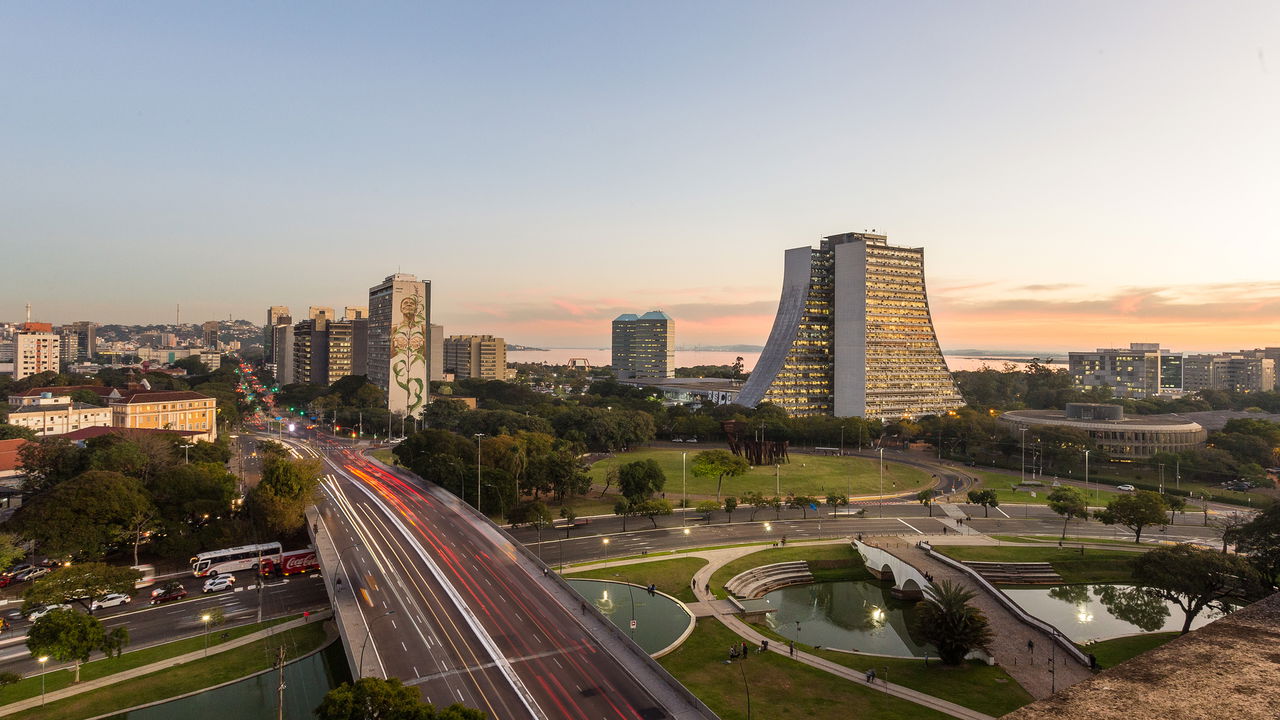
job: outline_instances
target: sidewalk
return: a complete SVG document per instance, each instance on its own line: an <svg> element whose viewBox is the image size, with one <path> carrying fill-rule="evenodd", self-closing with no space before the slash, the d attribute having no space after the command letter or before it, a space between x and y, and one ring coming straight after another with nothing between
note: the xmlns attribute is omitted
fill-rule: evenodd
<svg viewBox="0 0 1280 720"><path fill-rule="evenodd" d="M45 694L43 698L39 695L0 707L0 717L37 707L45 703L52 702L143 676L206 657L206 651L202 649L149 664L81 683ZM332 616L331 611L325 610L305 617L270 627L242 637L212 646L208 650L208 655L213 655L246 645L296 627L315 622L323 622Z"/></svg>

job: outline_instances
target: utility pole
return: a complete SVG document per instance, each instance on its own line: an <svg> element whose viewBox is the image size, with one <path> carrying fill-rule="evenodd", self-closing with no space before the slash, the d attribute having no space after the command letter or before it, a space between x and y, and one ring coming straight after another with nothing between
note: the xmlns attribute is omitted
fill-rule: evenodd
<svg viewBox="0 0 1280 720"><path fill-rule="evenodd" d="M277 720L284 720L284 693L286 685L284 679L285 655L285 649L283 645L278 649L277 669L278 667L277 710Z"/></svg>

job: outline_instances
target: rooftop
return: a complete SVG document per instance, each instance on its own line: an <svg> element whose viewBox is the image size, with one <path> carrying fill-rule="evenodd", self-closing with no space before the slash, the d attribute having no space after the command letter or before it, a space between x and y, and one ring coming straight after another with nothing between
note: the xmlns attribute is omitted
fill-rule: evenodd
<svg viewBox="0 0 1280 720"><path fill-rule="evenodd" d="M211 400L211 397L194 391L142 391L130 391L122 398L116 400L111 404L136 404L160 402L167 402L201 400Z"/></svg>
<svg viewBox="0 0 1280 720"><path fill-rule="evenodd" d="M18 450L25 444L32 441L20 438L6 440L0 440L0 473L10 473L16 471L18 464Z"/></svg>
<svg viewBox="0 0 1280 720"><path fill-rule="evenodd" d="M65 403L57 404L35 405L30 405L12 408L8 411L10 415L38 415L51 412L62 411L68 410L69 408L77 410L100 410L105 412L109 412L108 408L100 406L77 402L73 402L69 404Z"/></svg>
<svg viewBox="0 0 1280 720"><path fill-rule="evenodd" d="M1033 424L1096 425L1124 429L1136 429L1144 427L1159 427L1163 429L1173 429L1180 426L1187 427L1195 425L1198 430L1199 426L1190 416L1179 414L1170 414L1127 416L1119 420L1069 418L1064 410L1056 409L1048 410L1015 410L1002 413L1000 417L1009 421L1027 421Z"/></svg>
<svg viewBox="0 0 1280 720"><path fill-rule="evenodd" d="M1068 718L1087 718L1091 720L1204 720L1221 718L1235 720L1274 720L1280 716L1280 697L1273 690L1280 682L1280 594L1275 594L1049 697L1004 716L1004 720L1060 720Z"/></svg>
<svg viewBox="0 0 1280 720"><path fill-rule="evenodd" d="M131 437L154 435L176 435L184 437L198 436L205 433L197 431L192 431L161 429L126 428L98 426L85 428L56 436L71 441L82 441L112 434L120 435L126 437Z"/></svg>

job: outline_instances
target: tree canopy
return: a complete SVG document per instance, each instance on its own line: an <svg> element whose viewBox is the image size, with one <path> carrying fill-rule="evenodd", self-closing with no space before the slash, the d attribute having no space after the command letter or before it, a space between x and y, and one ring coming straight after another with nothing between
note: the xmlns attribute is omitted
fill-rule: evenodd
<svg viewBox="0 0 1280 720"><path fill-rule="evenodd" d="M1142 554L1134 560L1134 576L1138 584L1161 597L1178 605L1184 612L1183 634L1188 632L1194 619L1206 608L1229 612L1231 598L1242 600L1258 596L1261 586L1260 577L1245 557L1203 549L1184 543L1177 545L1157 548Z"/></svg>
<svg viewBox="0 0 1280 720"><path fill-rule="evenodd" d="M37 541L44 552L52 556L102 557L112 545L132 537L137 518L154 512L154 507L140 480L111 471L91 470L59 484L33 497L16 512L11 522L22 535Z"/></svg>
<svg viewBox="0 0 1280 720"><path fill-rule="evenodd" d="M1117 524L1128 528L1135 533L1135 542L1140 542L1143 529L1148 526L1165 524L1166 520L1165 516L1166 506L1162 496L1155 492L1140 490L1132 494L1121 496L1109 502L1105 509L1095 512L1095 518L1107 525Z"/></svg>
<svg viewBox="0 0 1280 720"><path fill-rule="evenodd" d="M488 716L481 711L455 704L438 711L432 705L422 702L420 692L415 688L407 687L397 678L384 679L365 677L353 683L345 683L329 691L314 712L318 720L485 720Z"/></svg>
<svg viewBox="0 0 1280 720"><path fill-rule="evenodd" d="M716 499L720 500L723 480L726 477L736 477L746 473L750 467L745 459L726 450L717 449L700 452L694 456L691 467L692 473L698 477L717 477Z"/></svg>

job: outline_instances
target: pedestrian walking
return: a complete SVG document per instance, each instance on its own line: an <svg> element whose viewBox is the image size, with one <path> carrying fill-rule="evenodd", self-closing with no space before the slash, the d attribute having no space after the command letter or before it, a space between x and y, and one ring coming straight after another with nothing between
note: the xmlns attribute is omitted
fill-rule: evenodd
<svg viewBox="0 0 1280 720"><path fill-rule="evenodd" d="M767 638L762 641L762 645L760 649L761 653L767 652L768 648L769 641Z"/></svg>
<svg viewBox="0 0 1280 720"><path fill-rule="evenodd" d="M795 658L795 652L794 641L789 641L788 644L790 657Z"/></svg>

